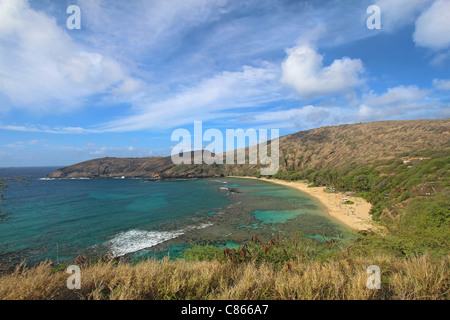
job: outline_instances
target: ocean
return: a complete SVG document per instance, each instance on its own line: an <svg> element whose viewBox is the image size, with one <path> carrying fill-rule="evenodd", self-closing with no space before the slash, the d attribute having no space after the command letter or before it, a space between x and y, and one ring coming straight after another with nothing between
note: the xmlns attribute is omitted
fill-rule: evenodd
<svg viewBox="0 0 450 320"><path fill-rule="evenodd" d="M58 262L71 261L80 254L93 257L108 254L116 257L123 256L135 260L151 257L160 258L166 256L177 258L192 244L211 244L221 247L232 247L249 240L257 233L259 238L267 241L274 236L291 237L299 234L319 240L339 237L346 233L346 228L328 216L322 204L308 195L291 188L257 180L233 178L157 181L142 179L47 179L46 175L57 167L38 167L34 168L8 168L0 170L0 177L20 177L24 182L9 182L0 206L0 263L15 264L25 261L35 263L48 259Z"/></svg>

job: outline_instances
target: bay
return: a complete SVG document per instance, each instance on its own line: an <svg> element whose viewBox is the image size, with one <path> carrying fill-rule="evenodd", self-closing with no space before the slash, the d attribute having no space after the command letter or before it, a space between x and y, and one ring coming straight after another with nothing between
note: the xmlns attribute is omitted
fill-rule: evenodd
<svg viewBox="0 0 450 320"><path fill-rule="evenodd" d="M234 246L250 239L256 233L262 239L269 239L274 236L291 237L301 233L306 236L318 239L339 237L346 231L344 227L326 215L324 207L315 199L294 189L262 181L233 178L183 180L173 181L149 181L142 179L45 179L46 174L55 170L55 166L31 168L9 168L0 170L0 177L22 177L25 183L10 182L0 207L3 218L0 222L0 262L14 264L24 260L34 263L48 259L59 262L72 260L80 254L98 256L108 253L114 256L126 256L136 259L151 257L160 258L167 255L177 258L191 243L212 244L219 246Z"/></svg>

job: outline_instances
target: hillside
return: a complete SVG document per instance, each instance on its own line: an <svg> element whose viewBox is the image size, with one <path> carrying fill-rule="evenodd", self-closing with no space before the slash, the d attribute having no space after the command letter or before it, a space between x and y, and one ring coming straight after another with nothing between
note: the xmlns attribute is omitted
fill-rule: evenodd
<svg viewBox="0 0 450 320"><path fill-rule="evenodd" d="M110 157L91 160L83 162L67 167L59 169L47 175L50 178L119 178L123 177L130 178L143 178L159 180L174 178L194 178L220 176L220 173L212 171L218 166L198 165L191 165L180 171L184 166L176 166L172 161L171 156L165 157L129 158L114 158ZM193 153L190 158L193 159Z"/></svg>
<svg viewBox="0 0 450 320"><path fill-rule="evenodd" d="M283 178L282 173L296 173L309 170L318 170L326 168L344 168L353 164L360 165L373 163L377 161L385 161L397 158L407 160L411 157L424 151L450 151L450 119L431 120L384 121L325 127L294 133L280 138L280 171L279 178ZM239 174L246 173L250 175L257 175L257 166L227 166L227 174Z"/></svg>
<svg viewBox="0 0 450 320"><path fill-rule="evenodd" d="M315 169L330 166L342 167L351 162L362 163L370 163L376 160L388 160L402 153L421 150L435 150L450 149L450 119L438 120L389 121L364 123L331 127L325 127L305 132L301 132L287 136L280 142L286 161L286 166L295 169L306 167Z"/></svg>
<svg viewBox="0 0 450 320"><path fill-rule="evenodd" d="M375 161L399 158L403 155L426 150L450 150L450 119L433 120L387 121L325 127L291 134L280 138L280 171L285 173L292 172L297 172L308 169L313 170L329 167L343 168L353 163L360 164L372 163ZM169 157L151 157L147 158L104 158L91 160L60 169L48 175L49 178L73 178L88 177L95 178L130 177L161 179L174 178L215 177L231 175L258 175L260 165L174 165Z"/></svg>

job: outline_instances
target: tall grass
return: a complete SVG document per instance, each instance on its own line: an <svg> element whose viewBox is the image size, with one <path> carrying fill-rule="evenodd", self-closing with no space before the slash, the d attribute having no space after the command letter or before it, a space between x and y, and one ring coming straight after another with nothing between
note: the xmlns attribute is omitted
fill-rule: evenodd
<svg viewBox="0 0 450 320"><path fill-rule="evenodd" d="M180 300L203 299L213 300L254 299L266 300L315 299L350 299L354 300L381 299L449 299L449 256L438 259L428 255L415 256L407 258L381 254L370 257L337 249L339 254L332 258L326 259L316 258L312 259L306 258L303 251L299 251L287 261L276 263L270 260L260 261L251 258L246 260L226 258L209 261L167 260L148 260L135 264L124 262L112 262L81 265L81 290L69 290L65 284L69 276L63 268L55 268L48 261L30 269L20 265L14 272L0 276L0 299L86 299L90 300L113 299L128 299L132 300L151 299L155 300L172 299ZM369 265L377 265L381 268L382 282L380 290L368 289L366 285L368 277L366 270Z"/></svg>

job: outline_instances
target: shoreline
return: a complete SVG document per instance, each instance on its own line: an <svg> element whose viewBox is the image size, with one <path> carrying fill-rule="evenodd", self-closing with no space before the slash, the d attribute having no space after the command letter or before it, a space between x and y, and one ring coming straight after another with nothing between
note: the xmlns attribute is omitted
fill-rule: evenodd
<svg viewBox="0 0 450 320"><path fill-rule="evenodd" d="M344 192L329 193L325 191L326 187L309 187L307 183L300 181L287 181L276 179L258 178L254 177L232 176L228 176L231 178L241 178L257 180L271 182L280 185L291 187L307 194L318 200L326 209L328 215L353 230L359 231L374 228L371 222L372 220L369 212L372 207L372 205L365 200L361 198L346 195ZM344 198L355 203L350 205L343 204L343 198Z"/></svg>

